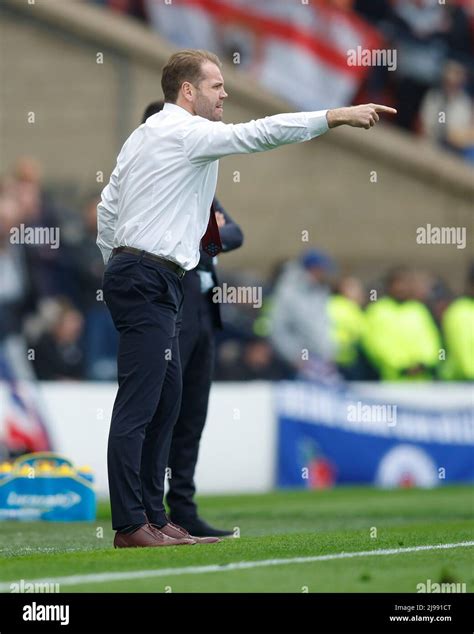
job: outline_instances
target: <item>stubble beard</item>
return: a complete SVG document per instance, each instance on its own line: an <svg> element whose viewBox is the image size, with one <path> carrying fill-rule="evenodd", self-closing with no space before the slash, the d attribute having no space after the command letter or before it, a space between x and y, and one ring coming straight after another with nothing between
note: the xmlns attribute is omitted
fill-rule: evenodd
<svg viewBox="0 0 474 634"><path fill-rule="evenodd" d="M210 121L220 121L222 117L222 112L217 114L215 105L213 105L203 97L199 96L196 102L195 107L195 111L197 115L202 117Z"/></svg>

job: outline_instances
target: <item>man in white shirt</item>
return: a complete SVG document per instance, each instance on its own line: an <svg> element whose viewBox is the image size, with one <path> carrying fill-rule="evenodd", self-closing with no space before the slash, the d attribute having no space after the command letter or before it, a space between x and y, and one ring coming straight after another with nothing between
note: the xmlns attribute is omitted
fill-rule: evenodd
<svg viewBox="0 0 474 634"><path fill-rule="evenodd" d="M310 140L339 125L370 128L379 120L379 112L395 113L395 109L372 104L312 112L281 114L242 124L225 124L221 122L226 94L219 59L207 51L188 50L174 53L163 70L162 82L165 104L163 110L138 127L125 142L98 206L98 245L107 264L104 276L104 297L120 336L118 360L118 391L113 410L108 449L108 467L113 527L117 531L114 542L115 547L160 546L217 541L211 538L193 538L183 529L167 520L163 503L164 478L172 432L181 401L181 376L177 335L183 298L181 280L184 273L198 265L202 237L203 248L214 255L217 246L207 241L215 218L210 210L216 187L219 157L265 151L282 145Z"/></svg>

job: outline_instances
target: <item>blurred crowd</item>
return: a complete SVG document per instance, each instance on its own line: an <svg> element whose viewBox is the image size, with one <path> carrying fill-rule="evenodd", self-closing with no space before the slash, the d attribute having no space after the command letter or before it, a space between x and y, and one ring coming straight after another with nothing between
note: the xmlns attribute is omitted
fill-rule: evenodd
<svg viewBox="0 0 474 634"><path fill-rule="evenodd" d="M325 252L309 248L294 261L281 263L268 283L248 278L238 271L220 274L227 287L262 290L263 302L224 302L221 307L225 329L217 333L216 380L273 380L303 377L330 381L353 380L474 380L474 267L468 272L465 293L456 298L447 285L429 272L400 267L365 287L356 276L338 274L337 265ZM40 167L33 158L23 157L0 181L0 354L15 349L14 361L18 374L33 375L42 380L116 380L117 335L102 297L103 260L96 243L96 220L97 192L86 197L81 211L62 209L44 192ZM41 230L33 240L23 231L23 240L14 240L12 230L22 226ZM45 227L59 232L58 242L49 241Z"/></svg>
<svg viewBox="0 0 474 634"><path fill-rule="evenodd" d="M0 345L22 341L13 349L25 351L15 354L15 363L20 374L28 376L28 368L32 368L39 379L111 379L115 377L117 336L101 295L103 264L102 257L96 245L96 208L99 197L96 193L87 197L81 211L61 208L43 191L41 169L33 158L25 157L18 160L11 171L0 180ZM32 238L24 231L20 242L13 240L12 228L23 227L42 230ZM49 240L48 230L59 236L58 244Z"/></svg>
<svg viewBox="0 0 474 634"><path fill-rule="evenodd" d="M394 73L381 66L373 68L357 99L385 103L393 103L399 110L395 123L424 137L469 161L474 162L474 78L472 71L474 64L474 3L470 0L457 0L441 3L436 0L357 0L340 4L350 5L382 33L386 46L397 50L397 68Z"/></svg>
<svg viewBox="0 0 474 634"><path fill-rule="evenodd" d="M474 67L474 2L470 0L450 0L446 3L435 0L313 0L312 7L329 6L342 14L349 13L375 28L381 37L380 48L397 50L396 70L392 72L387 66L373 66L354 98L354 103L368 102L385 103L398 107L398 114L393 123L422 136L470 162L474 162L474 77L472 71ZM147 0L91 0L115 11L121 12L149 23L149 4ZM231 30L222 32L222 37L232 40ZM345 22L341 21L341 33Z"/></svg>
<svg viewBox="0 0 474 634"><path fill-rule="evenodd" d="M279 267L271 284L265 289L263 306L255 317L240 318L241 333L247 332L236 346L237 333L223 333L218 358L217 376L222 379L256 378L275 379L309 378L331 383L347 380L445 380L468 381L474 378L474 265L468 273L465 292L457 298L444 281L429 272L404 266L396 267L366 286L354 275L340 274L334 261L323 251L308 249L300 257Z"/></svg>

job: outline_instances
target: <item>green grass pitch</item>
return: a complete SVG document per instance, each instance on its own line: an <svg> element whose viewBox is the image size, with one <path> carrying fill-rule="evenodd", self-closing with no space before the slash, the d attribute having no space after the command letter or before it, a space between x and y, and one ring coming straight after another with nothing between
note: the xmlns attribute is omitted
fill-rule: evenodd
<svg viewBox="0 0 474 634"><path fill-rule="evenodd" d="M408 592L416 592L418 583L465 583L467 592L474 590L474 550L472 546L454 548L270 565L252 565L242 569L225 569L226 565L241 562L299 558L385 549L401 549L427 545L462 543L473 540L473 488L466 486L447 486L430 490L409 489L385 490L362 487L345 487L322 491L283 491L262 495L248 495L201 497L199 501L202 516L214 525L239 529L241 538L225 540L217 544L162 548L113 550L108 503L99 504L97 523L0 523L0 591L10 592L9 584L18 581L59 583L61 592ZM223 566L218 569L202 570L208 566ZM118 579L109 573L120 573Z"/></svg>

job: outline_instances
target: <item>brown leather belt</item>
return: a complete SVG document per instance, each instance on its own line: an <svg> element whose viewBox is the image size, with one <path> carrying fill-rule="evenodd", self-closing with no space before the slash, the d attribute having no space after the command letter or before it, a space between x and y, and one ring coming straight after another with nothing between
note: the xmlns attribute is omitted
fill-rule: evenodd
<svg viewBox="0 0 474 634"><path fill-rule="evenodd" d="M140 256L147 259L154 261L167 268L173 271L181 278L183 277L186 271L181 267L177 264L166 259L145 251L133 247L123 246L112 249L112 257L121 252L129 253Z"/></svg>

